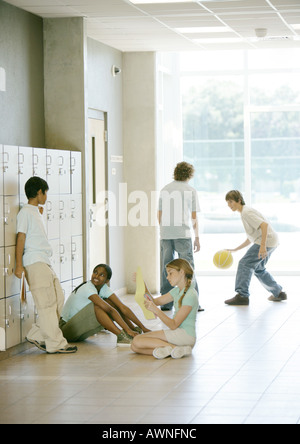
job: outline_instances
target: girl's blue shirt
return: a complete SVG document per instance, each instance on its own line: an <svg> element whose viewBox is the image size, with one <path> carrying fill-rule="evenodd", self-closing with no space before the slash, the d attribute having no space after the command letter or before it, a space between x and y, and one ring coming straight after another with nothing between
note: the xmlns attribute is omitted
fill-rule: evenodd
<svg viewBox="0 0 300 444"><path fill-rule="evenodd" d="M89 297L96 294L102 299L106 299L110 297L114 293L105 283L98 293L97 289L91 281L88 281L80 287L76 292L72 292L69 297L66 301L62 311L62 317L64 321L68 321L88 304L92 303Z"/></svg>
<svg viewBox="0 0 300 444"><path fill-rule="evenodd" d="M179 327L184 329L190 336L196 337L196 318L199 304L198 299L198 294L196 290L192 287L190 287L187 292L182 301L182 306L190 306L193 308L189 314ZM179 309L178 302L183 294L184 292L184 288L181 292L177 286L170 291L171 296L173 297L175 310L174 317L175 317Z"/></svg>

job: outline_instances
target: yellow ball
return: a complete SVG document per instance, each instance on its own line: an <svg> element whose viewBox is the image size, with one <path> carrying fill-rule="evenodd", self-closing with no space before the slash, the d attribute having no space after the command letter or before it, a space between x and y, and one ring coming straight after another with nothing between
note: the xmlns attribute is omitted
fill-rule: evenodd
<svg viewBox="0 0 300 444"><path fill-rule="evenodd" d="M219 251L214 255L213 262L216 267L222 269L226 269L230 268L233 263L233 257L230 251L224 250L220 250L222 251Z"/></svg>

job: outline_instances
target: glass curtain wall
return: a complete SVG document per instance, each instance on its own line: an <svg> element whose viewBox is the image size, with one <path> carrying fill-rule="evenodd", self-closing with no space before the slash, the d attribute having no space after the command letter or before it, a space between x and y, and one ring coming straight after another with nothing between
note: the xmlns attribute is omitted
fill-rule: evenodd
<svg viewBox="0 0 300 444"><path fill-rule="evenodd" d="M293 245L299 245L300 236L300 52L297 48L292 50L230 51L181 54L181 81L183 128L183 155L185 160L194 164L196 172L192 185L198 190L201 208L201 252L195 255L197 274L220 274L213 264L212 259L215 252L224 248L234 248L242 243L246 238L239 214L232 213L225 201L226 192L232 189L238 189L243 192L247 204L256 208L268 217L280 236L281 245L270 260L269 267L274 274L300 274L300 258ZM234 254L234 265L229 271L221 273L235 274L238 261L246 249Z"/></svg>

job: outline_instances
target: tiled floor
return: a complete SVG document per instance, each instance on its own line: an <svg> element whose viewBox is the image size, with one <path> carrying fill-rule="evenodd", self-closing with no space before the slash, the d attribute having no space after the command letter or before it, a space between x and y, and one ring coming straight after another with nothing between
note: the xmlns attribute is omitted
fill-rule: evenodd
<svg viewBox="0 0 300 444"><path fill-rule="evenodd" d="M253 281L250 307L230 307L224 305L224 299L233 295L234 277L199 278L201 300L206 312L199 313L197 322L198 340L191 357L175 360L171 358L159 361L151 357L138 356L127 349L115 347L115 337L108 333L102 333L79 345L77 354L70 355L48 355L34 348L16 356L0 361L0 423L40 423L57 424L61 423L132 424L212 424L300 423L300 302L299 291L300 277L283 277L279 279L290 297L286 303L268 303L267 295L258 282ZM140 314L132 296L127 296L123 299ZM154 330L160 328L159 321L148 321Z"/></svg>

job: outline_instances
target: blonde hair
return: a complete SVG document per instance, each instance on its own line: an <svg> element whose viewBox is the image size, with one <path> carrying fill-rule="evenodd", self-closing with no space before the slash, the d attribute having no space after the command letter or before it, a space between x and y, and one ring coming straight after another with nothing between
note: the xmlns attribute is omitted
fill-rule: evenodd
<svg viewBox="0 0 300 444"><path fill-rule="evenodd" d="M179 258L172 261L166 265L166 269L171 268L171 269L175 269L177 271L183 270L185 274L186 284L183 295L181 297L178 302L178 306L180 309L182 305L182 301L187 292L191 286L194 274L194 270L193 269L188 261L184 259Z"/></svg>

